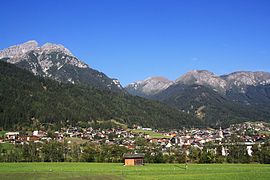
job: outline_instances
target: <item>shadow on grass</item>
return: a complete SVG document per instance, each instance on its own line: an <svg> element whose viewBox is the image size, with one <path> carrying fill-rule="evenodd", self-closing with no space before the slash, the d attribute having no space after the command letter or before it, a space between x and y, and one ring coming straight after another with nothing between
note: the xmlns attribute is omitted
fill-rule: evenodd
<svg viewBox="0 0 270 180"><path fill-rule="evenodd" d="M174 165L174 167L176 167L180 169L184 170L188 169L186 167L182 165L183 166L179 165Z"/></svg>

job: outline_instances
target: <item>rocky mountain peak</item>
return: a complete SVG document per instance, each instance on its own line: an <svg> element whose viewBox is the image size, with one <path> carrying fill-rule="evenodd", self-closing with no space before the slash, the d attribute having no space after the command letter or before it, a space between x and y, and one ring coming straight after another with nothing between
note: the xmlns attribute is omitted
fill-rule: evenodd
<svg viewBox="0 0 270 180"><path fill-rule="evenodd" d="M183 75L177 79L176 78L176 82L189 83L193 83L193 81L203 80L203 79L215 77L214 73L211 72L206 70L193 70L191 71L190 71Z"/></svg>
<svg viewBox="0 0 270 180"><path fill-rule="evenodd" d="M0 60L16 65L16 66L29 71L36 75L49 78L61 82L66 82L74 84L80 84L89 85L100 89L113 90L111 91L122 92L122 87L119 81L115 79L111 79L103 73L96 70L90 68L87 64L80 60L76 57L66 48L60 44L46 43L39 47L37 42L32 40L22 44L13 46L0 51Z"/></svg>
<svg viewBox="0 0 270 180"><path fill-rule="evenodd" d="M158 93L166 89L171 85L173 84L173 81L171 81L163 77L158 76L156 77L150 77L144 80L135 82L130 84L125 88L128 92L132 90L132 94L141 95L143 94L148 95L153 95Z"/></svg>
<svg viewBox="0 0 270 180"><path fill-rule="evenodd" d="M61 67L65 64L69 64L81 68L86 68L89 66L83 62L79 60L66 48L62 45L60 44L46 43L40 47L39 47L37 42L34 40L32 40L25 43L13 46L10 47L0 51L0 59L6 58L6 61L13 64L22 63L27 59L32 59L28 56L33 56L30 54L33 54L38 60L38 65L39 63L42 67L42 71L46 71L55 64L57 64L57 68ZM37 65L33 65L33 67L31 71L35 74L37 74L36 69ZM53 52L59 54L55 57L53 57Z"/></svg>
<svg viewBox="0 0 270 180"><path fill-rule="evenodd" d="M259 71L255 72L247 71L239 71L227 75L221 76L223 79L227 81L229 88L238 87L244 88L242 87L247 86L263 85L270 84L270 73Z"/></svg>
<svg viewBox="0 0 270 180"><path fill-rule="evenodd" d="M73 56L73 54L66 48L62 45L61 44L45 43L44 45L40 47L41 51L43 51L44 53L44 51L48 53L49 52L61 52L70 56Z"/></svg>
<svg viewBox="0 0 270 180"><path fill-rule="evenodd" d="M38 48L38 44L35 40L31 40L29 41L28 41L22 44L15 45L5 49L1 50L0 51L0 59L3 58L13 58L20 57L26 53L30 51L34 50Z"/></svg>
<svg viewBox="0 0 270 180"><path fill-rule="evenodd" d="M191 85L192 84L204 85L208 86L213 87L216 91L225 92L227 84L227 82L223 79L211 72L206 70L192 70L182 76L176 80L176 83L181 84Z"/></svg>
<svg viewBox="0 0 270 180"><path fill-rule="evenodd" d="M5 58L10 58L10 59L14 58L18 59L21 58L29 52L32 51L36 51L36 52L41 54L42 53L61 52L62 53L70 56L74 56L69 50L62 45L60 44L46 43L40 47L38 46L38 42L34 40L30 40L22 44L15 45L7 48L0 51L0 59Z"/></svg>

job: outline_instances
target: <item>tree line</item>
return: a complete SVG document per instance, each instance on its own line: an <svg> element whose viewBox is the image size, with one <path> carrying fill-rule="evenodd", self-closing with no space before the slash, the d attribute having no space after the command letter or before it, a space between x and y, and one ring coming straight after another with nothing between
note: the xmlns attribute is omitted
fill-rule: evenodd
<svg viewBox="0 0 270 180"><path fill-rule="evenodd" d="M123 154L136 151L145 154L144 162L147 163L263 163L270 164L270 143L259 145L256 144L252 146L252 156L249 156L245 145L233 145L228 147L228 156L222 156L222 146L216 146L214 149L213 146L205 146L202 150L193 146L184 148L172 148L171 150L164 152L161 146L152 143L145 146L140 146L144 143L143 141L136 143L136 149L134 150L127 149L126 147L117 145L99 144L88 143L82 144L69 144L66 142L62 143L54 140L46 143L37 143L31 142L28 144L19 144L15 145L11 144L0 144L0 162L106 162L119 163L123 162Z"/></svg>

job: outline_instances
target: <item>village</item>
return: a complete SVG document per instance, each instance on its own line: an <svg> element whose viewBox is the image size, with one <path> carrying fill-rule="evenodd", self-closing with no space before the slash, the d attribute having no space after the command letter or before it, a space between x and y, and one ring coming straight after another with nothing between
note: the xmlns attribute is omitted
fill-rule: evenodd
<svg viewBox="0 0 270 180"><path fill-rule="evenodd" d="M75 127L63 128L53 132L48 132L40 130L36 130L29 134L22 134L19 132L5 132L0 138L0 143L3 144L7 143L12 144L29 144L30 142L35 143L46 143L52 141L56 141L62 143L66 142L68 144L81 144L89 142L95 144L100 144L115 145L126 148L129 150L136 152L140 150L140 146L146 146L147 149L148 144L154 144L161 149L162 153L165 154L174 149L179 149L186 150L185 154L189 155L189 151L190 147L196 148L201 151L207 145L208 149L211 148L214 153L217 153L217 146L222 146L221 152L223 157L229 154L227 147L233 145L241 145L245 146L249 156L252 156L252 146L256 144L258 145L262 145L269 142L270 129L268 123L258 122L248 122L240 124L232 125L228 128L224 129L221 128L217 129L206 128L208 129L198 129L196 128L168 131L153 130L152 128L144 128L140 126L135 126L131 129L116 128L102 129L98 128L94 130L92 127L86 128ZM137 142L141 140L145 141L143 145Z"/></svg>

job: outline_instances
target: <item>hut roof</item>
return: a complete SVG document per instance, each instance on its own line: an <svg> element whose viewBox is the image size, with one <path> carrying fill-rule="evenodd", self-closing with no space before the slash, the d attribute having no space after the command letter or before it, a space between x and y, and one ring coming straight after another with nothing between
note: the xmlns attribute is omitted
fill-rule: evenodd
<svg viewBox="0 0 270 180"><path fill-rule="evenodd" d="M125 153L123 156L123 158L127 159L140 158L144 158L145 155L142 153Z"/></svg>

